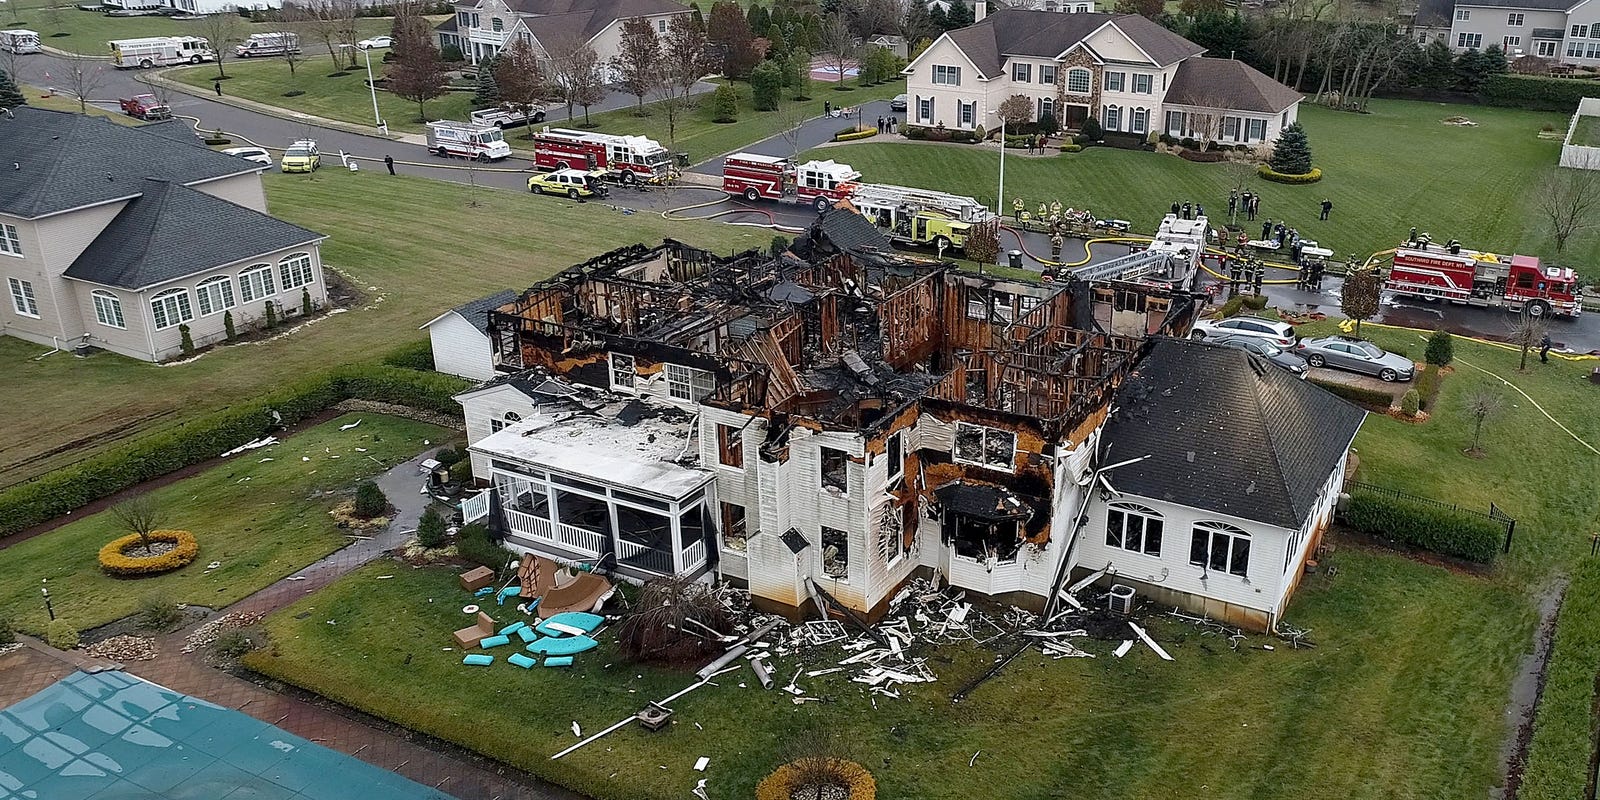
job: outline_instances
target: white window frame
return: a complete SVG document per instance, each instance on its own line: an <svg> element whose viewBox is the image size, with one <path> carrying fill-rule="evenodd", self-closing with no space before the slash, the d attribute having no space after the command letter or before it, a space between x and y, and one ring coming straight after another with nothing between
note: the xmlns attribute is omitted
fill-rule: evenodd
<svg viewBox="0 0 1600 800"><path fill-rule="evenodd" d="M119 329L126 329L126 323L120 299L117 295L105 290L95 290L90 293L98 324Z"/></svg>
<svg viewBox="0 0 1600 800"><path fill-rule="evenodd" d="M1036 119L1042 119L1047 114L1054 116L1054 98L1050 97L1041 97L1038 102L1038 107L1036 111ZM1058 126L1061 120L1056 119Z"/></svg>
<svg viewBox="0 0 1600 800"><path fill-rule="evenodd" d="M1482 33L1467 33L1463 32L1458 34L1457 46L1461 48L1470 49L1479 49L1482 45Z"/></svg>
<svg viewBox="0 0 1600 800"><path fill-rule="evenodd" d="M975 112L976 102L972 101L966 102L958 101L958 126L962 128L973 128L975 121Z"/></svg>
<svg viewBox="0 0 1600 800"><path fill-rule="evenodd" d="M1508 13L1507 22L1508 27L1522 27L1525 23L1525 14L1523 13L1512 12Z"/></svg>
<svg viewBox="0 0 1600 800"><path fill-rule="evenodd" d="M1245 119L1245 142L1265 140L1268 127L1268 121L1261 119Z"/></svg>
<svg viewBox="0 0 1600 800"><path fill-rule="evenodd" d="M195 288L198 309L201 317L222 313L236 306L231 276L214 276L199 283Z"/></svg>
<svg viewBox="0 0 1600 800"><path fill-rule="evenodd" d="M1520 47L1521 36L1507 35L1502 37L1502 50L1504 51L1513 48Z"/></svg>
<svg viewBox="0 0 1600 800"><path fill-rule="evenodd" d="M1457 9L1455 16L1456 21L1470 21L1470 10L1466 9Z"/></svg>
<svg viewBox="0 0 1600 800"><path fill-rule="evenodd" d="M715 376L711 372L682 365L668 363L664 365L663 372L666 378L669 397L675 400L698 403L715 391Z"/></svg>
<svg viewBox="0 0 1600 800"><path fill-rule="evenodd" d="M1115 104L1104 106L1103 113L1103 126L1105 130L1117 132L1121 131L1122 110L1120 106Z"/></svg>
<svg viewBox="0 0 1600 800"><path fill-rule="evenodd" d="M1124 92L1127 84L1126 73L1119 71L1108 71L1104 73L1103 80L1104 90L1108 92Z"/></svg>
<svg viewBox="0 0 1600 800"><path fill-rule="evenodd" d="M261 263L253 265L240 273L239 278L240 302L255 302L274 296L277 292L272 264Z"/></svg>
<svg viewBox="0 0 1600 800"><path fill-rule="evenodd" d="M668 32L668 20L665 18L661 18L657 20L657 32L660 34L664 34Z"/></svg>
<svg viewBox="0 0 1600 800"><path fill-rule="evenodd" d="M1107 547L1159 558L1164 541L1165 523L1164 515L1155 510L1139 504L1118 501L1108 504L1105 526L1105 541ZM1151 523L1155 524L1155 545L1151 546L1149 534L1152 529ZM1120 517L1121 526L1113 526L1114 515ZM1133 529L1136 520L1137 526L1136 539ZM1116 541L1112 541L1114 530Z"/></svg>
<svg viewBox="0 0 1600 800"><path fill-rule="evenodd" d="M608 353L608 376L609 385L612 390L632 393L637 391L637 368L635 356L631 354L613 352ZM619 375L625 375L625 381L618 381Z"/></svg>
<svg viewBox="0 0 1600 800"><path fill-rule="evenodd" d="M955 436L952 441L952 460L957 463L1014 473L1016 458L1016 436L1014 432L986 426L963 422L956 422ZM992 435L1007 437L1011 442L1011 452L1009 461L1004 465L994 462L982 460L982 455L988 452L988 440ZM963 432L975 429L979 437L980 458L976 460L964 458L960 455L954 442L960 439Z"/></svg>
<svg viewBox="0 0 1600 800"><path fill-rule="evenodd" d="M1013 82L1027 83L1032 82L1033 71L1033 64L1024 62L1013 62L1012 67L1012 78Z"/></svg>
<svg viewBox="0 0 1600 800"><path fill-rule="evenodd" d="M917 97L917 109L918 121L928 123L932 123L934 105L932 97Z"/></svg>
<svg viewBox="0 0 1600 800"><path fill-rule="evenodd" d="M162 292L151 297L149 301L155 330L162 330L190 322L194 319L193 307L188 288L174 288Z"/></svg>
<svg viewBox="0 0 1600 800"><path fill-rule="evenodd" d="M1046 85L1054 85L1057 78L1057 66L1053 64L1046 64L1039 67L1039 83Z"/></svg>
<svg viewBox="0 0 1600 800"><path fill-rule="evenodd" d="M1570 27L1570 36L1573 38L1587 38L1589 25L1585 24L1575 24Z"/></svg>
<svg viewBox="0 0 1600 800"><path fill-rule="evenodd" d="M310 254L306 252L301 252L288 255L279 260L278 268L280 288L286 291L314 284L314 273Z"/></svg>
<svg viewBox="0 0 1600 800"><path fill-rule="evenodd" d="M1079 95L1089 95L1092 89L1092 72L1088 69L1080 67L1074 67L1067 70L1065 82L1065 93Z"/></svg>
<svg viewBox="0 0 1600 800"><path fill-rule="evenodd" d="M1135 108L1131 116L1131 132L1137 134L1147 134L1149 129L1149 110L1144 108Z"/></svg>
<svg viewBox="0 0 1600 800"><path fill-rule="evenodd" d="M0 254L20 258L24 255L17 226L9 224L0 224Z"/></svg>
<svg viewBox="0 0 1600 800"><path fill-rule="evenodd" d="M7 278L14 311L19 315L37 319L40 318L36 296L31 281L11 277Z"/></svg>
<svg viewBox="0 0 1600 800"><path fill-rule="evenodd" d="M1153 77L1147 74L1133 73L1133 92L1139 94L1153 94Z"/></svg>
<svg viewBox="0 0 1600 800"><path fill-rule="evenodd" d="M1208 575L1226 574L1247 579L1250 559L1253 548L1253 537L1241 528L1225 523L1201 520L1194 523L1191 529L1189 564L1202 567ZM1219 538L1227 540L1223 544L1228 550L1223 557L1225 564L1224 568L1218 569L1211 566ZM1206 550L1202 560L1197 561L1195 557L1194 536L1202 532L1207 535ZM1242 554L1243 565L1236 563ZM1242 540L1244 548L1238 547Z"/></svg>
<svg viewBox="0 0 1600 800"><path fill-rule="evenodd" d="M1536 55L1540 57L1553 57L1557 56L1558 50L1558 43L1554 41L1541 41L1536 43Z"/></svg>
<svg viewBox="0 0 1600 800"><path fill-rule="evenodd" d="M960 66L934 64L931 71L932 75L931 83L937 85L960 86Z"/></svg>

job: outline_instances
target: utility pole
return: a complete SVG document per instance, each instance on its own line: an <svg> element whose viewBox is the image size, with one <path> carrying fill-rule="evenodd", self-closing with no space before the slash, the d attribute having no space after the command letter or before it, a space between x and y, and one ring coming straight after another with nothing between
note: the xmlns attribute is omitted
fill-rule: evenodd
<svg viewBox="0 0 1600 800"><path fill-rule="evenodd" d="M999 182L996 211L997 216L1003 216L1004 210L1004 182L1005 178L1004 157L1006 138L1006 127L1005 120L1002 116L1001 122L1000 137L1001 151L1000 151L999 174Z"/></svg>

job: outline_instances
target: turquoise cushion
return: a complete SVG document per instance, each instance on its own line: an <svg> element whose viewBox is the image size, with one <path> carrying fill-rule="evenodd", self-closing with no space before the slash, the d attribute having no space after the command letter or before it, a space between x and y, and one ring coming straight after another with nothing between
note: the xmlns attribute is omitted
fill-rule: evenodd
<svg viewBox="0 0 1600 800"><path fill-rule="evenodd" d="M480 643L480 648L487 649L508 644L509 642L509 636L501 635L484 638Z"/></svg>
<svg viewBox="0 0 1600 800"><path fill-rule="evenodd" d="M509 635L515 633L528 626L525 621L516 621L502 628L497 632L501 635Z"/></svg>
<svg viewBox="0 0 1600 800"><path fill-rule="evenodd" d="M521 653L514 653L507 657L507 662L524 669L528 669L538 663L536 659L532 658Z"/></svg>
<svg viewBox="0 0 1600 800"><path fill-rule="evenodd" d="M585 652L598 646L598 641L586 636L554 638L550 637L542 638L528 645L526 649L532 652L543 653L547 655L564 656Z"/></svg>
<svg viewBox="0 0 1600 800"><path fill-rule="evenodd" d="M563 612L554 615L537 626L540 632L550 636L561 636L561 633L548 627L552 622L579 629L587 633L594 632L604 621L604 616L586 612Z"/></svg>
<svg viewBox="0 0 1600 800"><path fill-rule="evenodd" d="M467 665L484 666L492 664L494 660L494 656L483 654L471 654L464 657L463 664Z"/></svg>
<svg viewBox="0 0 1600 800"><path fill-rule="evenodd" d="M544 662L544 667L565 667L570 666L573 662L573 658L569 656L554 657L546 658Z"/></svg>
<svg viewBox="0 0 1600 800"><path fill-rule="evenodd" d="M536 629L529 627L524 624L524 626L516 630L515 634L521 638L524 643L528 643L537 640L540 636Z"/></svg>

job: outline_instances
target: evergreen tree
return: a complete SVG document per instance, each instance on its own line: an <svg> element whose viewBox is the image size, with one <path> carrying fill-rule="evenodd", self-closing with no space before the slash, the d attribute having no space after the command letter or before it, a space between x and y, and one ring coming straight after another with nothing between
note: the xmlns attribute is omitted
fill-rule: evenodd
<svg viewBox="0 0 1600 800"><path fill-rule="evenodd" d="M1418 84L1426 88L1441 90L1448 90L1455 84L1454 57L1449 47L1443 40L1436 39L1424 49L1424 63Z"/></svg>
<svg viewBox="0 0 1600 800"><path fill-rule="evenodd" d="M940 32L950 29L948 15L942 6L938 5L932 5L928 10L928 21L935 31Z"/></svg>
<svg viewBox="0 0 1600 800"><path fill-rule="evenodd" d="M4 70L0 70L0 108L10 109L20 106L26 105L26 98L12 79Z"/></svg>
<svg viewBox="0 0 1600 800"><path fill-rule="evenodd" d="M782 71L774 61L764 61L751 74L750 80L753 94L753 105L757 111L772 111L778 108L782 92L784 76Z"/></svg>
<svg viewBox="0 0 1600 800"><path fill-rule="evenodd" d="M1441 329L1434 332L1428 339L1425 352L1425 359L1426 363L1442 367L1450 364L1453 359L1453 336L1449 331Z"/></svg>
<svg viewBox="0 0 1600 800"><path fill-rule="evenodd" d="M732 123L737 121L738 111L738 93L731 84L723 83L713 93L712 101L713 121L719 123Z"/></svg>
<svg viewBox="0 0 1600 800"><path fill-rule="evenodd" d="M771 24L771 17L766 8L758 4L752 4L747 13L747 20L750 26L753 31L765 31Z"/></svg>
<svg viewBox="0 0 1600 800"><path fill-rule="evenodd" d="M473 100L474 108L485 108L497 106L502 101L495 75L494 65L498 61L497 57L479 62L476 77L476 89Z"/></svg>
<svg viewBox="0 0 1600 800"><path fill-rule="evenodd" d="M1455 89L1466 92L1476 92L1488 75L1488 65L1485 61L1484 54L1476 49L1470 49L1457 56L1454 66L1455 80Z"/></svg>
<svg viewBox="0 0 1600 800"><path fill-rule="evenodd" d="M193 354L195 348L192 337L190 327L186 324L180 324L179 328L180 336L180 350L185 356Z"/></svg>
<svg viewBox="0 0 1600 800"><path fill-rule="evenodd" d="M951 30L965 27L974 24L975 16L972 7L963 0L950 0L950 7L946 17L947 30ZM978 2L986 2L986 0L974 0Z"/></svg>
<svg viewBox="0 0 1600 800"><path fill-rule="evenodd" d="M234 341L236 337L236 327L232 316L231 311L225 311L223 320L224 324L226 340L230 342Z"/></svg>
<svg viewBox="0 0 1600 800"><path fill-rule="evenodd" d="M1490 76L1505 73L1508 69L1508 61L1500 45L1491 45L1483 51L1482 63L1485 81Z"/></svg>
<svg viewBox="0 0 1600 800"><path fill-rule="evenodd" d="M1312 167L1312 155L1307 136L1299 122L1295 122L1283 130L1278 138L1269 161L1269 166L1275 171L1280 173L1298 175L1309 173Z"/></svg>
<svg viewBox="0 0 1600 800"><path fill-rule="evenodd" d="M443 546L446 540L446 525L444 519L433 506L429 506L423 513L419 521L417 532L417 542L424 547L431 549Z"/></svg>
<svg viewBox="0 0 1600 800"><path fill-rule="evenodd" d="M781 27L774 24L767 27L765 36L768 40L767 59L771 61L777 61L786 57L788 52L787 38L783 34Z"/></svg>

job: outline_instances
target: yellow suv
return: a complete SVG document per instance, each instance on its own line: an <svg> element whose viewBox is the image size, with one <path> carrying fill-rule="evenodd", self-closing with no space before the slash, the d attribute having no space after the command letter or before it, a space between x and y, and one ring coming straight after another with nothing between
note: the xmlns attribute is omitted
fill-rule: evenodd
<svg viewBox="0 0 1600 800"><path fill-rule="evenodd" d="M309 173L317 169L320 165L320 154L315 141L307 140L299 140L290 145L285 151L280 161L280 171L284 173L300 172Z"/></svg>
<svg viewBox="0 0 1600 800"><path fill-rule="evenodd" d="M576 169L562 169L545 174L533 176L528 181L530 192L557 195L565 195L571 199L577 199L587 197L605 197L608 193L608 188L600 180L601 171L589 172Z"/></svg>

